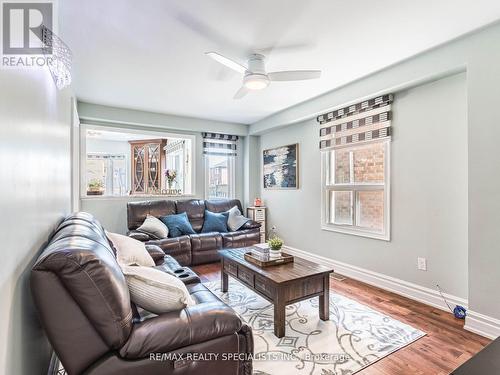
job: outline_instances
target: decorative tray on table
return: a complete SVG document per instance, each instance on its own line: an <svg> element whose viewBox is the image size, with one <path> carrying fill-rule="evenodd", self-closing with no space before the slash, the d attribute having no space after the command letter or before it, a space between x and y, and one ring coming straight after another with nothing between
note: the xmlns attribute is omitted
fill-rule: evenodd
<svg viewBox="0 0 500 375"><path fill-rule="evenodd" d="M294 257L292 255L282 252L281 257L277 258L272 258L268 255L262 255L257 252L248 251L244 255L245 260L257 266L261 267L265 267L286 264L294 261Z"/></svg>

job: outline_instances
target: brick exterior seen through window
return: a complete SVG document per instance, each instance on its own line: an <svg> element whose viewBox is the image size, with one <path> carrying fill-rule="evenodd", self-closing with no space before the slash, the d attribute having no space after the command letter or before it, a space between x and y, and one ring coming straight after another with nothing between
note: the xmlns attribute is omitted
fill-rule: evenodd
<svg viewBox="0 0 500 375"><path fill-rule="evenodd" d="M385 176L385 147L383 143L379 142L370 144L336 150L332 169L330 173L335 176L333 184L351 184L355 186L359 184L383 184ZM354 225L379 232L384 230L384 190L368 190L366 191L357 191L353 197L354 191L330 191L330 222L343 225ZM352 217L356 217L356 223L352 223Z"/></svg>

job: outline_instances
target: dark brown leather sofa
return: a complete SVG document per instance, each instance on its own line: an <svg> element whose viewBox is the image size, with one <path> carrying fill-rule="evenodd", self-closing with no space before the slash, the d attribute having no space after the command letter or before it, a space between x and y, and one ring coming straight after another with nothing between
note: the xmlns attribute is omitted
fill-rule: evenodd
<svg viewBox="0 0 500 375"><path fill-rule="evenodd" d="M224 248L236 248L254 245L260 241L260 223L249 221L239 230L234 232L222 233L213 232L209 233L200 233L203 227L205 210L218 213L226 211L236 206L243 212L241 202L236 199L227 199L205 200L191 199L193 200L166 200L131 202L127 203L128 235L141 241L159 246L165 253L172 256L182 265L196 265L218 261L220 259L217 250ZM196 234L158 240L154 240L145 234L135 230L142 225L148 214L159 218L163 216L187 212L188 218Z"/></svg>
<svg viewBox="0 0 500 375"><path fill-rule="evenodd" d="M247 357L253 350L251 329L242 322L232 309L222 302L199 282L199 278L155 246L146 246L155 261L158 269L184 276L187 288L197 304L179 311L171 312L157 316L140 312L131 302L126 281L116 261L114 248L107 238L101 224L89 214L81 212L69 216L58 227L31 270L31 288L42 324L55 351L69 375L134 375L138 374L153 375L186 374L251 375L252 363ZM187 357L188 353L216 353L220 360L192 361ZM237 354L240 358L226 361L221 360L225 353Z"/></svg>

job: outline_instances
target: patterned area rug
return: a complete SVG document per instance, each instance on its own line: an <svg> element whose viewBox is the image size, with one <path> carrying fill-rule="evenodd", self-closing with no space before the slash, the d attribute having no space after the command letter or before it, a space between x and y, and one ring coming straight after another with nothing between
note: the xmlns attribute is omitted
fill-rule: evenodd
<svg viewBox="0 0 500 375"><path fill-rule="evenodd" d="M355 301L334 293L330 293L330 320L325 322L319 319L318 310L318 297L287 306L286 311L286 335L279 340L273 333L273 305L234 279L229 278L229 293L221 293L220 282L204 283L209 289L238 313L244 321L252 327L254 338L254 375L349 375L357 372L384 357L424 336L425 333L399 321L391 318ZM63 367L54 355L50 374L67 375Z"/></svg>
<svg viewBox="0 0 500 375"><path fill-rule="evenodd" d="M319 320L318 309L318 298L314 298L287 306L286 311L286 336L280 339L273 335L273 305L243 285L229 277L229 291L223 294L220 289L220 282L210 282L204 284L222 300L234 309L253 329L255 351L254 374L263 375L293 374L324 375L346 375L355 373L384 357L424 336L425 333L399 321L384 315L364 305L343 296L334 293L330 293L330 321Z"/></svg>

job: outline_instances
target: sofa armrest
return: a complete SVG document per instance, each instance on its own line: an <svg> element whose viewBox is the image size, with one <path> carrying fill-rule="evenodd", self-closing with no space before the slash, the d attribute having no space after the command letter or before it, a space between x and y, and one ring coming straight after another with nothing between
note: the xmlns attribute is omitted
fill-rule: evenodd
<svg viewBox="0 0 500 375"><path fill-rule="evenodd" d="M144 242L149 241L151 238L148 234L134 230L131 230L127 232L127 234L128 236L139 241Z"/></svg>
<svg viewBox="0 0 500 375"><path fill-rule="evenodd" d="M161 248L159 246L150 244L146 244L145 247L148 252L153 259L155 263L156 266L162 265L164 262L165 258L165 254Z"/></svg>
<svg viewBox="0 0 500 375"><path fill-rule="evenodd" d="M247 221L239 230L252 229L259 228L261 227L261 223L251 220Z"/></svg>
<svg viewBox="0 0 500 375"><path fill-rule="evenodd" d="M146 358L151 353L163 353L178 349L183 347L200 343L223 336L234 334L240 331L242 324L241 320L232 309L221 302L213 302L200 304L177 311L166 313L134 325L131 333L127 341L119 351L122 358L131 359Z"/></svg>
<svg viewBox="0 0 500 375"><path fill-rule="evenodd" d="M253 375L253 370L252 361L250 356L254 354L254 343L253 339L252 328L246 324L243 324L238 334L239 340L239 353L244 353L248 355L247 359L240 361L240 368L238 374L245 375Z"/></svg>
<svg viewBox="0 0 500 375"><path fill-rule="evenodd" d="M166 238L158 240L152 240L148 241L148 244L156 245L162 249L165 254L173 257L182 265L187 265L191 264L191 241L189 235L183 235L183 236L171 238Z"/></svg>
<svg viewBox="0 0 500 375"><path fill-rule="evenodd" d="M260 243L260 231L257 227L256 229L251 229L239 230L234 232L222 233L223 241L223 248L241 248L250 246Z"/></svg>

